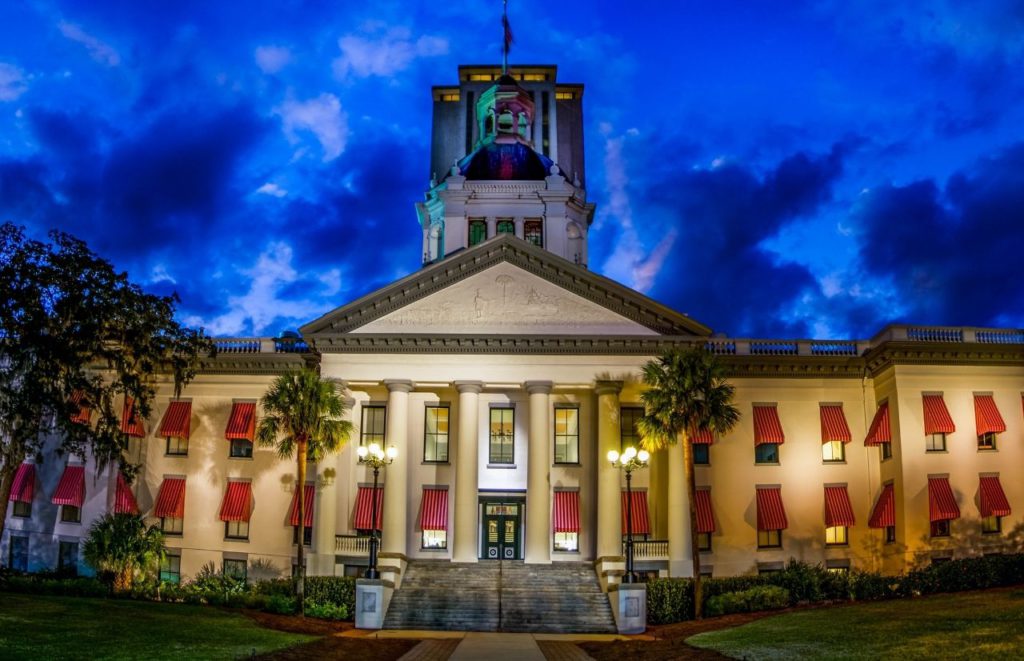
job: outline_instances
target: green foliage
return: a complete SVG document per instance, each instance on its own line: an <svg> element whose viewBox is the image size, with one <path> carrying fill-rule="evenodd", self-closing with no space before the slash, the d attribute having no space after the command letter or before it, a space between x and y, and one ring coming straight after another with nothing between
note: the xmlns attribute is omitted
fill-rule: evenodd
<svg viewBox="0 0 1024 661"><path fill-rule="evenodd" d="M298 371L283 374L277 377L261 400L263 415L260 419L256 433L256 440L261 446L275 447L281 459L293 458L299 443L303 441L307 445L308 460L318 461L328 454L336 452L349 440L353 429L352 423L344 418L347 410L340 383L322 378L315 370L305 368Z"/></svg>
<svg viewBox="0 0 1024 661"><path fill-rule="evenodd" d="M649 580L646 584L647 592L647 619L649 624L665 624L693 619L693 588L691 579L658 578ZM709 587L710 580L705 580L705 588Z"/></svg>
<svg viewBox="0 0 1024 661"><path fill-rule="evenodd" d="M7 592L30 594L77 597L107 597L111 588L95 577L58 577L52 573L39 573L41 574L9 575L0 578L0 590Z"/></svg>
<svg viewBox="0 0 1024 661"><path fill-rule="evenodd" d="M306 615L319 619L336 620L346 620L350 619L348 606L344 604L321 603L307 599L306 606Z"/></svg>
<svg viewBox="0 0 1024 661"><path fill-rule="evenodd" d="M107 514L96 520L90 528L82 549L84 560L95 569L112 575L112 583L116 592L130 591L136 578L152 576L165 554L163 534L157 525L147 527L142 516L130 514Z"/></svg>
<svg viewBox="0 0 1024 661"><path fill-rule="evenodd" d="M718 616L727 614L780 609L785 608L790 604L791 595L786 589L772 585L764 585L741 591L725 593L709 598L706 605L706 615L711 616Z"/></svg>
<svg viewBox="0 0 1024 661"><path fill-rule="evenodd" d="M312 576L306 578L306 595L307 603L330 604L338 606L344 606L349 614L355 614L355 579L351 577L333 576Z"/></svg>
<svg viewBox="0 0 1024 661"><path fill-rule="evenodd" d="M267 602L264 610L273 614L291 615L295 613L297 609L296 599L288 595L272 594L267 597Z"/></svg>

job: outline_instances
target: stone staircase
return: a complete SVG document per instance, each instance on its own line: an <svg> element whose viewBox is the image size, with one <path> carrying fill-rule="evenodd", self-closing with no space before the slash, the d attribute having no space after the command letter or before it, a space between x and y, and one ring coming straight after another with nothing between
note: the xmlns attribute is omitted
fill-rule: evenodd
<svg viewBox="0 0 1024 661"><path fill-rule="evenodd" d="M482 561L478 563L454 563L431 560L410 560L401 587L394 593L384 623L385 629L411 629L567 633L615 633L616 629L607 596L601 592L597 578L590 563L560 562L549 565L527 565L520 561Z"/></svg>

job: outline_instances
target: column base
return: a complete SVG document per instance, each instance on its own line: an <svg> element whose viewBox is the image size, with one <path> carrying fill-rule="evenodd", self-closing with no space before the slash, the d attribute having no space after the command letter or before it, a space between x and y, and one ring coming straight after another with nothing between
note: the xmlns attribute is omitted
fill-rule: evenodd
<svg viewBox="0 0 1024 661"><path fill-rule="evenodd" d="M355 627L361 629L380 630L383 626L384 618L394 589L387 585L385 581L369 579L356 579L356 602Z"/></svg>
<svg viewBox="0 0 1024 661"><path fill-rule="evenodd" d="M641 583L637 584L620 584L608 593L617 629L620 634L640 634L646 630L646 584Z"/></svg>

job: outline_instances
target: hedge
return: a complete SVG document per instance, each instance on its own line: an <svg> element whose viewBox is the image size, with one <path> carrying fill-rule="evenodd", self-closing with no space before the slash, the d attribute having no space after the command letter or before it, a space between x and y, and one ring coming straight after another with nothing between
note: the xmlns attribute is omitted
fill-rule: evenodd
<svg viewBox="0 0 1024 661"><path fill-rule="evenodd" d="M792 560L782 571L766 574L719 578L707 578L702 581L704 609L707 614L733 612L722 608L764 597L760 589L771 585L787 592L787 606L803 604L843 601L867 601L1024 584L1024 553L969 558L938 563L897 576L884 576L874 572L854 571L841 573L828 571L820 565L812 565ZM693 619L693 578L651 579L647 584L647 615L649 624L665 624Z"/></svg>

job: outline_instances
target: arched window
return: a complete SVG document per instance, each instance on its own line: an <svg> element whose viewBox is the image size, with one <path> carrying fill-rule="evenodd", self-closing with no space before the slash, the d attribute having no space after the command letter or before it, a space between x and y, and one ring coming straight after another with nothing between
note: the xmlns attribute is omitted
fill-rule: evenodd
<svg viewBox="0 0 1024 661"><path fill-rule="evenodd" d="M475 218L469 218L468 235L468 246L474 246L486 240L487 236L487 228L485 219Z"/></svg>
<svg viewBox="0 0 1024 661"><path fill-rule="evenodd" d="M543 247L543 221L540 219L528 219L524 221L524 239L529 242L539 247Z"/></svg>
<svg viewBox="0 0 1024 661"><path fill-rule="evenodd" d="M515 232L514 220L507 218L499 218L497 221L496 230L497 234L514 234Z"/></svg>

